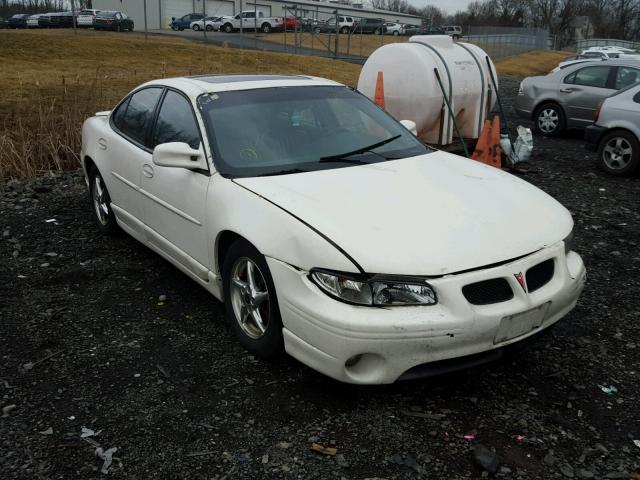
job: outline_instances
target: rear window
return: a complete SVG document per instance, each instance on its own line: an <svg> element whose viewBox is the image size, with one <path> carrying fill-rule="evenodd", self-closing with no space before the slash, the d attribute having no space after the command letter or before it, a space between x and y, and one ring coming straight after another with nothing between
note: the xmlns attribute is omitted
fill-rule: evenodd
<svg viewBox="0 0 640 480"><path fill-rule="evenodd" d="M110 12L99 12L97 15L97 17L104 18L112 18L116 16L118 12L112 11L114 12L108 11Z"/></svg>

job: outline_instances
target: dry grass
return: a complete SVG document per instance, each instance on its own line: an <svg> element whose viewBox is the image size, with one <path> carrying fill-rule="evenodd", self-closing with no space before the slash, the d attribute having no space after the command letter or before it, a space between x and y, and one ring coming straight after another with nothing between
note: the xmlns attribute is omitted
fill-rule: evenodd
<svg viewBox="0 0 640 480"><path fill-rule="evenodd" d="M155 78L205 73L274 73L311 74L329 78L351 85L356 84L360 66L333 60L263 52L254 52L201 45L175 38L152 37L147 42L141 34L82 31L76 36L70 31L6 31L0 31L0 64L3 70L0 79L0 179L21 178L32 176L44 171L77 168L81 125L85 118L96 111L109 109L130 90L140 83Z"/></svg>
<svg viewBox="0 0 640 480"><path fill-rule="evenodd" d="M548 73L557 66L560 61L568 55L568 52L554 51L535 51L501 59L495 63L498 73L503 75L531 76L536 75L544 75Z"/></svg>

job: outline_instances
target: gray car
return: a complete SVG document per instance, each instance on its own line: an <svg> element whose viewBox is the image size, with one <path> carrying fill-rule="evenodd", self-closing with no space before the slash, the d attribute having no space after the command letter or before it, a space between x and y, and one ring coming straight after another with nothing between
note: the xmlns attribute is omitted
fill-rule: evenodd
<svg viewBox="0 0 640 480"><path fill-rule="evenodd" d="M579 63L567 66L545 76L528 77L521 82L516 102L516 111L520 116L534 121L536 131L541 134L551 136L560 135L566 128L583 128L592 123L599 104L605 99L617 91L640 81L640 60L609 60Z"/></svg>
<svg viewBox="0 0 640 480"><path fill-rule="evenodd" d="M589 148L598 152L598 163L601 169L614 175L628 175L637 171L640 166L640 85L636 85L620 91L605 100L596 116L596 122L585 129L585 139Z"/></svg>

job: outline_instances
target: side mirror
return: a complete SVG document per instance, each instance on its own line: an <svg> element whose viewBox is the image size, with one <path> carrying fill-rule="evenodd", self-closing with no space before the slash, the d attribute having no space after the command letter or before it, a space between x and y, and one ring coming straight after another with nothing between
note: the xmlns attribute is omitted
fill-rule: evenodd
<svg viewBox="0 0 640 480"><path fill-rule="evenodd" d="M157 145L154 150L152 156L152 160L154 164L161 166L178 168L207 170L207 163L202 149L193 149L187 143L179 142L171 142Z"/></svg>
<svg viewBox="0 0 640 480"><path fill-rule="evenodd" d="M401 120L400 123L415 136L417 136L417 126L415 122L411 120Z"/></svg>

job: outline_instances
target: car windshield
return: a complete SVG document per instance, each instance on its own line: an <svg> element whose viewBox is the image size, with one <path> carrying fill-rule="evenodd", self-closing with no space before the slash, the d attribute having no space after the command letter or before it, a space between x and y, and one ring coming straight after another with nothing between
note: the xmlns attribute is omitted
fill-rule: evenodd
<svg viewBox="0 0 640 480"><path fill-rule="evenodd" d="M363 163L371 163L419 155L430 151L411 133L389 115L364 96L346 87L320 86L297 86L211 93L199 98L218 171L225 176L242 177L269 175L343 167Z"/></svg>

